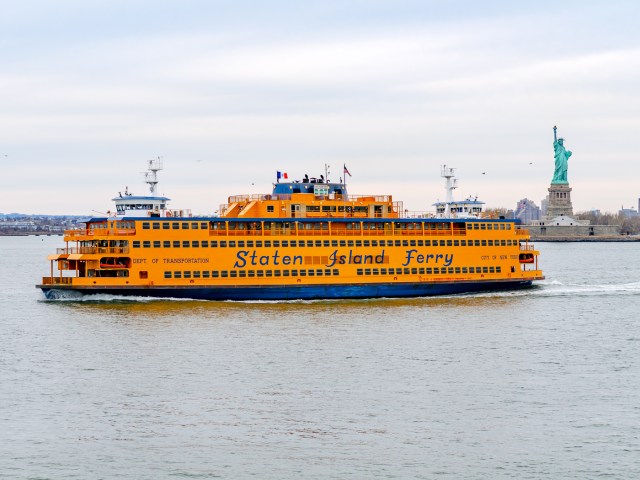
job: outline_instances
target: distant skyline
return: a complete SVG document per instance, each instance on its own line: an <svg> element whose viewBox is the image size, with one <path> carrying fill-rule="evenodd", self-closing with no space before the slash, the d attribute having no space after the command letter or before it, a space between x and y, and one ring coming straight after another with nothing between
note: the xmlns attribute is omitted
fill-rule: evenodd
<svg viewBox="0 0 640 480"><path fill-rule="evenodd" d="M348 179L351 194L391 194L409 210L433 210L432 203L445 198L439 165L455 166L460 184L455 197L477 196L489 206L513 208L525 196L540 205L553 175L553 125L573 153L568 165L574 211L597 209L613 212L638 205L640 165L640 3L632 1L550 1L528 2L488 1L337 1L309 2L277 1L56 1L12 2L4 6L0 21L0 213L85 214L113 209L111 199L127 186L138 195L146 192L142 174L146 160L160 156L165 160L158 190L172 199L171 206L211 215L230 195L269 192L279 169L293 178L323 174L325 162L331 166L331 180L338 180L345 163L353 176Z"/></svg>

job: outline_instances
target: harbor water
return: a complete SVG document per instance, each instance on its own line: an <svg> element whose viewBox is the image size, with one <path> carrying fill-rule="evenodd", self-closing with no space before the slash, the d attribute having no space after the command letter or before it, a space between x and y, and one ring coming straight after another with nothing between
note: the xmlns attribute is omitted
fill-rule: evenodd
<svg viewBox="0 0 640 480"><path fill-rule="evenodd" d="M63 244L62 237L0 237L0 478L21 479L295 478L480 479L619 479L640 478L640 243L538 243L545 280L523 291L426 298L296 302L219 302L136 299L103 296L49 301L33 286L50 270L46 257Z"/></svg>

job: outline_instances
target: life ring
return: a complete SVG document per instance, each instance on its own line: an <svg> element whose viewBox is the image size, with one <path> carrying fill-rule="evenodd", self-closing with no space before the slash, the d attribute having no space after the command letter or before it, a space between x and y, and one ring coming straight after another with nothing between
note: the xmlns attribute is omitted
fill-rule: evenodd
<svg viewBox="0 0 640 480"><path fill-rule="evenodd" d="M346 209L347 213L351 214L352 212L353 214L353 207L351 206L347 206Z"/></svg>
<svg viewBox="0 0 640 480"><path fill-rule="evenodd" d="M172 215L170 211L167 211L166 213L166 217L171 217Z"/></svg>

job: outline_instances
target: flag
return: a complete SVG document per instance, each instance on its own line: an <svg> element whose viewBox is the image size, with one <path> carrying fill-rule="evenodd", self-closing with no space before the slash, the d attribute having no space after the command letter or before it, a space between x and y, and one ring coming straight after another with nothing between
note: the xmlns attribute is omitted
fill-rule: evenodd
<svg viewBox="0 0 640 480"><path fill-rule="evenodd" d="M279 181L282 177L282 173L283 172L277 171L277 182L279 182Z"/></svg>
<svg viewBox="0 0 640 480"><path fill-rule="evenodd" d="M352 176L346 166L347 165L343 165L344 169L344 173L345 175L349 175L350 177Z"/></svg>
<svg viewBox="0 0 640 480"><path fill-rule="evenodd" d="M283 177L284 179L288 179L288 175L285 171L283 174Z"/></svg>

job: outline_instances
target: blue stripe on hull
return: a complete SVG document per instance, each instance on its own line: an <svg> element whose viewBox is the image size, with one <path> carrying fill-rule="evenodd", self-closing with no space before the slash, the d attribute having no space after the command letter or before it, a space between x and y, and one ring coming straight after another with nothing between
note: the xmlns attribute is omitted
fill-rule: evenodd
<svg viewBox="0 0 640 480"><path fill-rule="evenodd" d="M169 298L181 298L205 300L248 300L345 299L391 297L415 297L499 290L511 290L531 286L531 280L518 281L437 283L367 284L337 285L272 286L226 287L158 287L138 288L134 287L124 288L87 288L41 287L46 297L50 299L58 298L66 291L73 291L85 294L101 294Z"/></svg>

